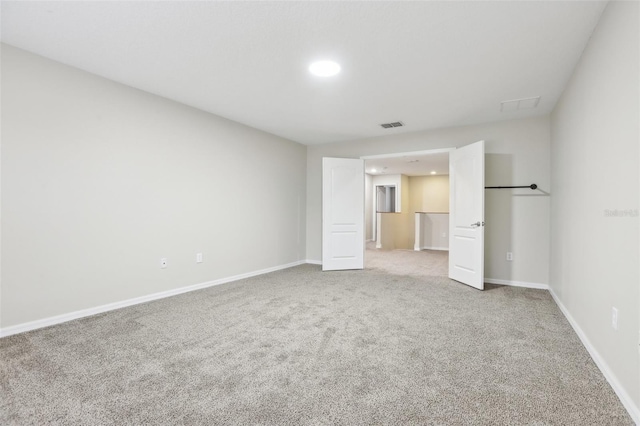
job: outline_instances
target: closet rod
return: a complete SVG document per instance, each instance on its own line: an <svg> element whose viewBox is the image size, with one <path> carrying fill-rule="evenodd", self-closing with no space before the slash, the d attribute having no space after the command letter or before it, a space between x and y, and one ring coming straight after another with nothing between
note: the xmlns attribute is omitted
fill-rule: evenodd
<svg viewBox="0 0 640 426"><path fill-rule="evenodd" d="M535 184L530 184L532 185L522 186L489 186L484 188L487 189L504 189L523 188L529 188L533 190L537 189L537 185Z"/></svg>

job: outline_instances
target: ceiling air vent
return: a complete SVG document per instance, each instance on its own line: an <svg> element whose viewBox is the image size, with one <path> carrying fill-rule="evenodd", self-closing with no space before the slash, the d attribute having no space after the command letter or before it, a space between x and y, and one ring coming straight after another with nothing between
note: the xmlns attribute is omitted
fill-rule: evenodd
<svg viewBox="0 0 640 426"><path fill-rule="evenodd" d="M516 110L529 109L536 108L540 100L540 96L536 97L517 99L506 101L502 101L500 110L503 112L518 111Z"/></svg>
<svg viewBox="0 0 640 426"><path fill-rule="evenodd" d="M404 125L402 122L398 121L396 122L386 123L380 124L380 126L386 129L405 126Z"/></svg>

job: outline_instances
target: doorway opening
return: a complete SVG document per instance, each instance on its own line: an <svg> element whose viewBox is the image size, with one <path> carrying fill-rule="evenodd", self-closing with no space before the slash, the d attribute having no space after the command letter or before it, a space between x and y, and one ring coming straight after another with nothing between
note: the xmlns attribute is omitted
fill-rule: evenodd
<svg viewBox="0 0 640 426"><path fill-rule="evenodd" d="M448 272L449 154L450 149L402 153L390 155L363 157L365 161L365 269L380 269L391 273L424 276L447 276Z"/></svg>
<svg viewBox="0 0 640 426"><path fill-rule="evenodd" d="M404 163L418 163L407 156L416 152L387 156L348 158L322 157L322 271L332 271L364 268L365 244L367 237L374 232L367 233L371 223L376 222L376 244L384 248L384 240L393 244L392 248L399 248L397 243L408 245L406 224L412 222L406 220L406 214L412 210L406 205L409 195L402 195L409 190L408 176L403 174L385 175L392 170L386 165L384 179L392 177L397 181L395 195L406 201L396 203L396 213L380 213L376 211L375 220L373 214L373 177L365 172L365 160L385 158L404 158ZM449 156L449 189L448 193L449 217L449 278L480 290L484 289L484 238L485 142L481 140L459 148L439 150L440 153L447 152ZM404 231L395 231L387 237L383 221L401 221L405 224ZM421 221L414 221L414 231L419 236L414 241L414 249L418 242L418 250L422 250L420 234L416 230L421 228ZM415 215L426 213L447 213L443 211L414 210ZM437 154L431 151L419 154ZM363 188L370 188L364 194ZM405 221L401 220L404 211ZM365 215L365 209L371 213Z"/></svg>
<svg viewBox="0 0 640 426"><path fill-rule="evenodd" d="M396 213L396 185L377 185L375 195L376 193L376 201L377 211L383 213Z"/></svg>

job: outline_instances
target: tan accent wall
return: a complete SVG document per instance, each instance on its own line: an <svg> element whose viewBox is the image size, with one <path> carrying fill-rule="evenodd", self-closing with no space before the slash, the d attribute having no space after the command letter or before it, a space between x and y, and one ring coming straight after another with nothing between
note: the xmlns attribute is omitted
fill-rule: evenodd
<svg viewBox="0 0 640 426"><path fill-rule="evenodd" d="M409 189L410 209L412 213L419 212L436 212L441 213L449 211L449 175L436 175L434 176L413 176L409 177Z"/></svg>
<svg viewBox="0 0 640 426"><path fill-rule="evenodd" d="M382 249L413 249L413 213L410 212L410 188L409 177L405 175L400 175L400 193L401 212L397 213L384 213L379 216L382 218L381 226L382 234Z"/></svg>

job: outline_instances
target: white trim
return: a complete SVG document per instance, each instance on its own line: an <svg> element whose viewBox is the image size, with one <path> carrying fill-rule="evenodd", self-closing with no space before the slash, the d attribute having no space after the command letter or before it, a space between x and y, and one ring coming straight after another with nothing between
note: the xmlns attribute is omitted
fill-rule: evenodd
<svg viewBox="0 0 640 426"><path fill-rule="evenodd" d="M537 283L508 280L489 278L485 278L484 283L512 286L536 289L550 290L548 284Z"/></svg>
<svg viewBox="0 0 640 426"><path fill-rule="evenodd" d="M449 248L447 247L421 247L420 250L432 250L445 251L449 251Z"/></svg>
<svg viewBox="0 0 640 426"><path fill-rule="evenodd" d="M568 310L563 304L551 288L548 289L553 299L559 308L573 328L592 358L628 412L636 424L640 426L640 410L631 397L625 390L607 364L592 344L586 335L572 316Z"/></svg>
<svg viewBox="0 0 640 426"><path fill-rule="evenodd" d="M407 152L397 153L381 154L375 155L361 156L360 159L370 159L391 158L395 158L407 156L425 155L441 153L454 151L457 148L440 148L442 149L437 149Z"/></svg>
<svg viewBox="0 0 640 426"><path fill-rule="evenodd" d="M316 265L322 265L322 261L320 260L316 260L308 259L304 261L304 263Z"/></svg>
<svg viewBox="0 0 640 426"><path fill-rule="evenodd" d="M291 263L233 276L175 289L151 294L108 304L64 314L7 327L0 329L0 337L6 337L12 335L42 328L89 316L151 301L165 298L188 292L202 289L268 273L297 266L309 262L303 261L297 261Z"/></svg>

